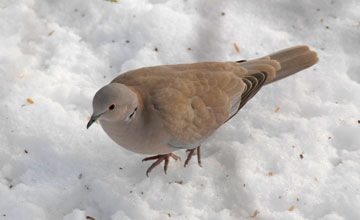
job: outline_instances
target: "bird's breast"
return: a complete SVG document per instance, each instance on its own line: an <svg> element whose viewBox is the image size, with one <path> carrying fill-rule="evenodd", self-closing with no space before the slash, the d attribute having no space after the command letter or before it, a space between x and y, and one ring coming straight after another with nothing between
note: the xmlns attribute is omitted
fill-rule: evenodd
<svg viewBox="0 0 360 220"><path fill-rule="evenodd" d="M158 123L147 122L146 124L137 122L125 123L127 122L111 122L103 120L100 120L100 124L108 136L115 142L119 145L127 149L136 153L143 154L153 155L154 154L167 154L174 151L178 149L167 144L170 142L170 136L162 126ZM160 120L151 120L154 122L160 122Z"/></svg>

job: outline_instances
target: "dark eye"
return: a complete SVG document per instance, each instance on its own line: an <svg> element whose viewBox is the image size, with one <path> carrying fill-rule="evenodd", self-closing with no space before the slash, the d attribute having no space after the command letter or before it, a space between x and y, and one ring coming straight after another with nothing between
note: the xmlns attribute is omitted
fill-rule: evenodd
<svg viewBox="0 0 360 220"><path fill-rule="evenodd" d="M113 105L110 105L108 109L110 110L114 110L116 106L114 105L116 104L111 104Z"/></svg>

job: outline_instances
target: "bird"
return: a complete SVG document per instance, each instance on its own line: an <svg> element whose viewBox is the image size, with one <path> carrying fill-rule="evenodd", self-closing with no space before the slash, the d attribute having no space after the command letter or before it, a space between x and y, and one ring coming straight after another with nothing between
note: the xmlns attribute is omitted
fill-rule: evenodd
<svg viewBox="0 0 360 220"><path fill-rule="evenodd" d="M139 154L148 155L155 155L144 158L143 161L154 161L146 172L147 177L153 169L164 161L164 171L166 175L170 158L181 160L174 152L183 149L188 152L184 165L186 167L193 155L197 155L198 164L202 167L200 147L216 130L235 116L254 95L265 86L312 66L318 62L317 53L310 50L308 46L302 45L285 49L257 59L228 62L202 62L186 64L165 65L146 67L129 71L121 74L97 91L92 102L93 112L87 125L87 129L98 120L106 134L116 143L126 149Z"/></svg>

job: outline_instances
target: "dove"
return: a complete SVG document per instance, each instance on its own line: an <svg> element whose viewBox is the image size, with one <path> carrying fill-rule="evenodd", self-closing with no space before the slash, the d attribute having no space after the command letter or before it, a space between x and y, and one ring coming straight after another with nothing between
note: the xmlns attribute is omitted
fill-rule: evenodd
<svg viewBox="0 0 360 220"><path fill-rule="evenodd" d="M277 81L307 68L318 62L317 53L310 50L308 46L295 46L257 59L232 62L201 62L197 63L155 66L142 68L122 73L95 93L92 104L93 113L87 125L87 129L98 119L106 134L115 142L122 147L135 153L154 156L146 157L143 161L155 160L146 171L147 177L154 168L164 161L164 171L166 175L170 158L177 160L181 158L172 152L185 149L188 153L184 166L188 164L193 155L197 154L198 163L201 167L201 156L200 147L218 128L233 118L254 95L264 86Z"/></svg>

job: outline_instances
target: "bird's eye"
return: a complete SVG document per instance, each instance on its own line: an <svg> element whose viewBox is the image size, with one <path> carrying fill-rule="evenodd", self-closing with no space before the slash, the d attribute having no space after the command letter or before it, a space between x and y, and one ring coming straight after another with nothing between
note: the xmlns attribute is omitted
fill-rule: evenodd
<svg viewBox="0 0 360 220"><path fill-rule="evenodd" d="M116 104L111 104L113 105L110 105L108 109L110 110L114 110L116 106L114 105Z"/></svg>

